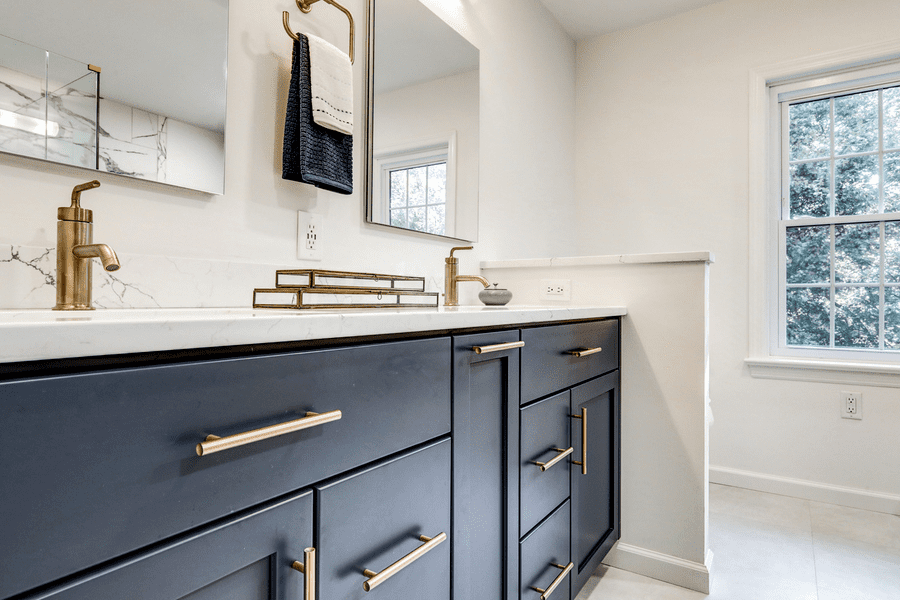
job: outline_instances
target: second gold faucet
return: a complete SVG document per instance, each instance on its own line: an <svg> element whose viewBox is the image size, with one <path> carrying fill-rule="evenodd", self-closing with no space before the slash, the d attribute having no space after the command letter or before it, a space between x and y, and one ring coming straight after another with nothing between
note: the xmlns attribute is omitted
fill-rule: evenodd
<svg viewBox="0 0 900 600"><path fill-rule="evenodd" d="M466 247L455 247L451 249L450 256L445 259L445 297L444 306L458 306L458 282L463 281L476 281L481 283L487 289L491 284L482 276L458 275L458 258L454 257L453 252L461 250L472 250L472 246Z"/></svg>

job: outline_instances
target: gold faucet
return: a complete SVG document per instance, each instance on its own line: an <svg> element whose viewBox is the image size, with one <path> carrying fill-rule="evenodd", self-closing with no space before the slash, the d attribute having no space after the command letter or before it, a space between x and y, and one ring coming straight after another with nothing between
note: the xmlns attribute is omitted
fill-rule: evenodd
<svg viewBox="0 0 900 600"><path fill-rule="evenodd" d="M458 275L458 258L453 256L453 251L464 250L472 250L472 246L467 247L455 247L451 249L449 257L445 259L445 297L444 306L458 306L458 293L457 284L461 281L476 281L482 283L485 289L492 285L484 278L480 276Z"/></svg>
<svg viewBox="0 0 900 600"><path fill-rule="evenodd" d="M107 271L116 271L121 267L114 251L107 244L92 244L93 219L91 210L80 207L80 196L82 192L100 186L100 182L95 180L74 187L71 198L71 206L58 208L57 267L57 302L53 310L93 310L91 297L92 287L92 270L91 258L99 258Z"/></svg>

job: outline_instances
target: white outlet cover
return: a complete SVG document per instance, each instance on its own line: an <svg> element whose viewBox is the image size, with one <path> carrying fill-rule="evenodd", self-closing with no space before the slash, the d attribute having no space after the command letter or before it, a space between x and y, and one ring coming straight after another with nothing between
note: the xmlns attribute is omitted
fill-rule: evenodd
<svg viewBox="0 0 900 600"><path fill-rule="evenodd" d="M567 279L545 279L540 281L539 296L542 300L562 302L566 302L571 300L571 280Z"/></svg>
<svg viewBox="0 0 900 600"><path fill-rule="evenodd" d="M322 215L315 214L302 211L298 211L297 258L303 260L308 260L321 261L323 256L324 232ZM311 234L314 241L313 245L309 243Z"/></svg>

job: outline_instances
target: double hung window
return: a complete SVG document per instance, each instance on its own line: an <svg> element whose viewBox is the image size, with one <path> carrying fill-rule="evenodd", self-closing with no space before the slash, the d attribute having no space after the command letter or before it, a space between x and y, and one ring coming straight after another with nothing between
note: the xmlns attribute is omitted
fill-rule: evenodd
<svg viewBox="0 0 900 600"><path fill-rule="evenodd" d="M773 111L780 147L776 153L781 184L778 211L778 351L784 355L853 359L900 360L900 74L883 72L846 74L812 83L790 83L775 89L778 110Z"/></svg>

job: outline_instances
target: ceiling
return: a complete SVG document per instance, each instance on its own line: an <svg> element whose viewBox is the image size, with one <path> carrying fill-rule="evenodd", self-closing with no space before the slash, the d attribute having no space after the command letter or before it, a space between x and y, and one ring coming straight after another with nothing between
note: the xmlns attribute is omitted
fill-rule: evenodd
<svg viewBox="0 0 900 600"><path fill-rule="evenodd" d="M711 4L714 4L722 0L539 0L574 39L578 40L605 34L642 25Z"/></svg>

